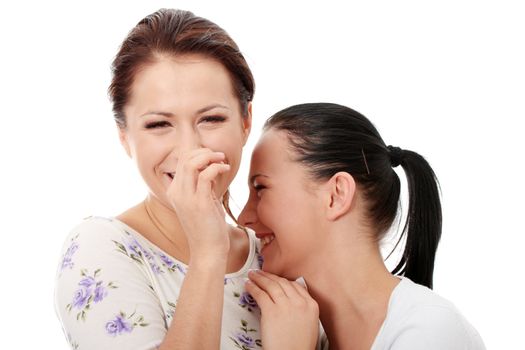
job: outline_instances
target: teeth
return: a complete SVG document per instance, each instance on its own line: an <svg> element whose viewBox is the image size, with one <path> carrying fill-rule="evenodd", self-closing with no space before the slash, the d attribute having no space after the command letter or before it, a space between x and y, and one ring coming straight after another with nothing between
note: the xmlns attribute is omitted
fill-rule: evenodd
<svg viewBox="0 0 525 350"><path fill-rule="evenodd" d="M263 245L264 246L265 246L269 244L274 240L275 236L273 235L269 235L265 236L260 239Z"/></svg>

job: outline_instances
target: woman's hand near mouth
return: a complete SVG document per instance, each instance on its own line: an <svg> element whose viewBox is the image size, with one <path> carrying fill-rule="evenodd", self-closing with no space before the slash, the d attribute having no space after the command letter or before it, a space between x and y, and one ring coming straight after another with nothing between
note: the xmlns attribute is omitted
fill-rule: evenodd
<svg viewBox="0 0 525 350"><path fill-rule="evenodd" d="M216 152L206 148L201 148L182 154L178 162L176 171L167 192L167 196L176 212L187 237L190 253L190 266L192 261L215 263L218 259L226 261L230 247L229 236L229 226L225 220L225 213L221 202L221 198L217 198L215 186L215 180L222 174L230 170L229 164L224 164L225 158L224 153Z"/></svg>

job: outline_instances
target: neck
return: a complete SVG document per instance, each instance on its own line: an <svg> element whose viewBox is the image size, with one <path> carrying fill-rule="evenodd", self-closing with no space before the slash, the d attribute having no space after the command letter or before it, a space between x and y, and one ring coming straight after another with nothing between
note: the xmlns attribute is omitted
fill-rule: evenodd
<svg viewBox="0 0 525 350"><path fill-rule="evenodd" d="M189 248L186 236L181 226L180 222L176 213L172 208L168 207L151 194L149 194L143 203L144 211L151 225L157 232L163 241L164 240L172 247L178 258L185 260L189 255Z"/></svg>
<svg viewBox="0 0 525 350"><path fill-rule="evenodd" d="M332 349L352 348L351 349L370 348L386 316L390 295L400 280L390 274L383 261L377 244L368 239L360 242L355 239L350 242L348 231L340 234L331 233L330 244L325 247L319 256L321 263L315 265L330 267L322 270L310 268L303 276L308 286L308 291L319 304L320 312L320 318Z"/></svg>

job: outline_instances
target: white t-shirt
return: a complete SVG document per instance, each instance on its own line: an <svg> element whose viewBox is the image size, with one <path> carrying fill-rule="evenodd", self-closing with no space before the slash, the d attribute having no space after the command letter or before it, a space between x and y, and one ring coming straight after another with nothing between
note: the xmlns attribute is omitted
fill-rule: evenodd
<svg viewBox="0 0 525 350"><path fill-rule="evenodd" d="M371 348L371 350L459 350L484 350L485 346L479 334L460 313L452 303L438 295L428 288L417 284L405 277L401 277L401 281L394 289L390 298L386 317ZM325 337L322 341L322 350L329 350L329 344Z"/></svg>
<svg viewBox="0 0 525 350"><path fill-rule="evenodd" d="M371 350L392 349L401 349L406 350L417 349L434 350L443 349L452 350L456 349L469 350L485 349L482 339L478 333L451 302L441 297L428 288L413 282L409 279L403 277L392 293L390 299L386 318L372 346Z"/></svg>
<svg viewBox="0 0 525 350"><path fill-rule="evenodd" d="M65 243L56 278L55 295L55 308L71 348L80 350L87 349L139 350L155 349L162 341L172 320L180 291L188 266L170 256L124 223L113 218L89 217L73 229ZM244 285L249 269L260 269L261 263L259 242L252 231L248 231L250 246L248 257L243 267L237 272L225 275L224 282L224 304L221 335L221 349L260 349L260 311L253 298L245 292Z"/></svg>

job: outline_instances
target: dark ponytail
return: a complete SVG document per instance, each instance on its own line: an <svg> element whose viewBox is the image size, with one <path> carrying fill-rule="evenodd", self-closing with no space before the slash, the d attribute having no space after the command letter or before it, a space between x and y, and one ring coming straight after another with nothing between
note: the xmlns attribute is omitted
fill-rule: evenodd
<svg viewBox="0 0 525 350"><path fill-rule="evenodd" d="M442 215L438 185L436 177L428 162L420 155L412 151L402 150L398 156L400 156L399 163L406 173L409 199L407 219L399 240L406 234L406 241L404 250L400 261L391 273L403 275L420 284L433 288L433 275L435 256L441 235L442 223Z"/></svg>
<svg viewBox="0 0 525 350"><path fill-rule="evenodd" d="M406 235L406 244L401 260L392 273L406 276L416 283L432 288L432 279L435 256L441 234L442 216L437 180L433 171L425 159L416 153L391 146L387 147L377 130L369 120L359 113L345 106L327 103L310 103L289 107L277 113L267 120L263 129L274 129L286 132L293 151L297 156L296 160L304 165L314 180L324 181L341 171L351 173L363 194L367 208L367 218L379 241L392 224L398 213L400 190L400 180L393 167L401 165L405 171L409 189L409 205L407 219L399 241Z"/></svg>

